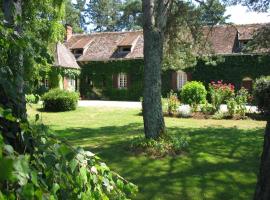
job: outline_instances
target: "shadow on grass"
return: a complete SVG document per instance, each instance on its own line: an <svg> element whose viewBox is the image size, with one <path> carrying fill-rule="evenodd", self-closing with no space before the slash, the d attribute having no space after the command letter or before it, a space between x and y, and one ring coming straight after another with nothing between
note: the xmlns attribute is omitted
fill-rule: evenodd
<svg viewBox="0 0 270 200"><path fill-rule="evenodd" d="M216 199L220 200L237 199L252 199L252 197L255 186L262 143L263 129L254 129L246 130L234 128L211 127L201 128L187 128L171 127L167 129L170 134L179 134L191 137L188 154L184 156L174 157L167 157L157 160L151 159L141 155L134 155L125 149L130 137L142 134L143 130L142 124L138 123L132 123L124 126L109 126L97 128L70 128L57 131L58 135L67 139L75 145L82 145L87 149L96 153L109 164L111 168L119 173L139 186L140 192L137 199L178 199L185 200Z"/></svg>

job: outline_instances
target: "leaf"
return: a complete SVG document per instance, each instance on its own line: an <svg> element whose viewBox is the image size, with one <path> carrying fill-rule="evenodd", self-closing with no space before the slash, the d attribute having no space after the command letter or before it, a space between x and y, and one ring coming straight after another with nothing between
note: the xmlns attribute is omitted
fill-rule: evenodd
<svg viewBox="0 0 270 200"><path fill-rule="evenodd" d="M33 184L29 183L27 183L27 184L23 186L22 191L22 195L24 198L22 199L33 199L35 194L34 188Z"/></svg>
<svg viewBox="0 0 270 200"><path fill-rule="evenodd" d="M60 188L59 184L55 183L54 182L52 189L53 194L56 194L57 192Z"/></svg>
<svg viewBox="0 0 270 200"><path fill-rule="evenodd" d="M13 155L14 154L14 150L12 146L10 145L4 145L4 152L9 155Z"/></svg>
<svg viewBox="0 0 270 200"><path fill-rule="evenodd" d="M75 159L74 159L70 161L69 165L72 173L73 173L76 168L78 164L78 161Z"/></svg>
<svg viewBox="0 0 270 200"><path fill-rule="evenodd" d="M38 187L39 186L38 182L37 173L36 171L32 171L31 174L31 179L34 185Z"/></svg>
<svg viewBox="0 0 270 200"><path fill-rule="evenodd" d="M0 181L8 180L10 181L14 180L14 177L12 171L13 173L13 160L9 158L2 158L4 159L0 159Z"/></svg>

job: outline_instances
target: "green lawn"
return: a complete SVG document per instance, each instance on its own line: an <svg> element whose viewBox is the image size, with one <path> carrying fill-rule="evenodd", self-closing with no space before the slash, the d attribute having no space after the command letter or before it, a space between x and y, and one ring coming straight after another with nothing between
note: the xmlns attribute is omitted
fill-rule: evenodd
<svg viewBox="0 0 270 200"><path fill-rule="evenodd" d="M188 135L191 139L189 148L189 152L185 155L176 157L168 157L160 159L152 159L142 155L134 155L125 149L127 142L130 138L143 133L143 124L142 117L138 115L139 110L130 109L88 108L79 108L75 111L62 113L42 113L42 121L57 133L58 136L69 140L72 144L82 146L97 154L108 163L111 168L119 173L126 178L139 186L140 191L136 199L148 200L152 199L177 200L202 200L206 199L221 200L245 200L252 199L256 181L256 174L258 169L260 154L262 148L263 130L266 122L249 120L243 121L219 120L202 120L186 119L166 118L166 122L167 128L170 133ZM37 111L29 107L29 113L32 117Z"/></svg>

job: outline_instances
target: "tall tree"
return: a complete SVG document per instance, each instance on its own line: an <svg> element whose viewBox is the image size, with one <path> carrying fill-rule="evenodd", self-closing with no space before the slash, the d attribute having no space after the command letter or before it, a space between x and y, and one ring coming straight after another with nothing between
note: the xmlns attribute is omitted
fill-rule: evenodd
<svg viewBox="0 0 270 200"><path fill-rule="evenodd" d="M141 29L142 27L142 1L140 0L128 0L124 2L121 8L122 15L118 24L119 24L120 28L126 30L132 30Z"/></svg>
<svg viewBox="0 0 270 200"><path fill-rule="evenodd" d="M51 49L52 45L48 45L54 41L60 39L58 34L61 33L61 29L58 30L60 18L56 17L60 12L55 12L54 7L59 7L58 11L61 9L62 1L53 0L45 2L30 0L26 1L18 0L5 0L0 2L1 7L0 12L0 33L1 37L0 48L1 52L0 57L0 104L6 108L10 108L15 116L23 121L26 121L25 91L36 77L39 73L40 69L43 69L47 62L52 62L51 57L47 52ZM25 151L25 145L27 136L22 134L17 134L20 130L20 125L16 122L11 123L7 121L0 115L0 127L5 134L3 134L5 141L12 145L19 153ZM42 12L45 10L50 12Z"/></svg>
<svg viewBox="0 0 270 200"><path fill-rule="evenodd" d="M144 80L143 103L143 108L144 130L146 138L152 138L157 139L164 133L165 129L165 125L162 111L161 98L161 70L163 55L163 48L164 34L166 26L168 13L171 5L171 0L143 0L143 17L144 21L143 25L144 37Z"/></svg>
<svg viewBox="0 0 270 200"><path fill-rule="evenodd" d="M85 13L85 18L89 20L86 23L93 27L91 29L95 31L101 32L108 31L115 31L119 30L118 24L121 17L120 8L122 4L122 0L90 0L86 6Z"/></svg>
<svg viewBox="0 0 270 200"><path fill-rule="evenodd" d="M66 2L65 9L65 19L66 23L72 26L74 34L75 33L82 33L83 31L83 23L81 17L83 10L83 6L78 6L82 4L78 4L80 3L84 4L81 2L80 2L76 4L72 3L72 1L71 0L67 0Z"/></svg>

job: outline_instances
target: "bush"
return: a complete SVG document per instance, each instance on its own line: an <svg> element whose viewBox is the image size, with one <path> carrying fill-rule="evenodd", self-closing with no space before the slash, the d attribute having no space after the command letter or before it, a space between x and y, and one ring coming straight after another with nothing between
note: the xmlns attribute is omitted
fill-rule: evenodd
<svg viewBox="0 0 270 200"><path fill-rule="evenodd" d="M253 92L254 92L255 103L256 103L259 109L260 110L264 112L265 114L269 114L270 112L270 76L263 76L255 81L254 88Z"/></svg>
<svg viewBox="0 0 270 200"><path fill-rule="evenodd" d="M44 102L43 101L44 109L47 111L53 111L55 112L60 111L64 111L75 110L77 106L77 104L79 97L78 93L74 92L67 91L58 89L53 89L43 95L42 99Z"/></svg>
<svg viewBox="0 0 270 200"><path fill-rule="evenodd" d="M151 139L147 139L143 136L134 138L131 142L129 147L133 152L138 153L145 153L150 156L159 157L163 157L167 155L176 155L184 152L188 150L189 142L189 138L178 135L164 135L163 137L158 139L158 140Z"/></svg>
<svg viewBox="0 0 270 200"><path fill-rule="evenodd" d="M25 95L26 103L33 104L39 103L37 102L40 100L40 96L39 95L29 94L27 95Z"/></svg>
<svg viewBox="0 0 270 200"><path fill-rule="evenodd" d="M183 87L181 93L181 100L183 103L191 105L196 112L197 109L199 104L204 103L206 102L206 98L207 92L204 85L200 82L194 81L193 81L186 83Z"/></svg>
<svg viewBox="0 0 270 200"><path fill-rule="evenodd" d="M234 85L229 83L229 84L224 83L221 81L216 82L211 82L209 85L209 91L211 102L216 112L217 111L218 111L220 107L221 104L224 103L232 97L234 96Z"/></svg>
<svg viewBox="0 0 270 200"><path fill-rule="evenodd" d="M168 114L170 114L171 115L176 113L177 111L178 106L179 108L180 103L178 99L178 98L177 94L172 91L168 94L167 99L167 110Z"/></svg>
<svg viewBox="0 0 270 200"><path fill-rule="evenodd" d="M236 113L237 107L237 103L235 99L236 98L232 98L228 100L227 101L227 106L228 112L230 116L234 116Z"/></svg>
<svg viewBox="0 0 270 200"><path fill-rule="evenodd" d="M206 103L201 106L201 112L207 115L210 115L214 114L215 110L213 105L208 103L207 101Z"/></svg>

